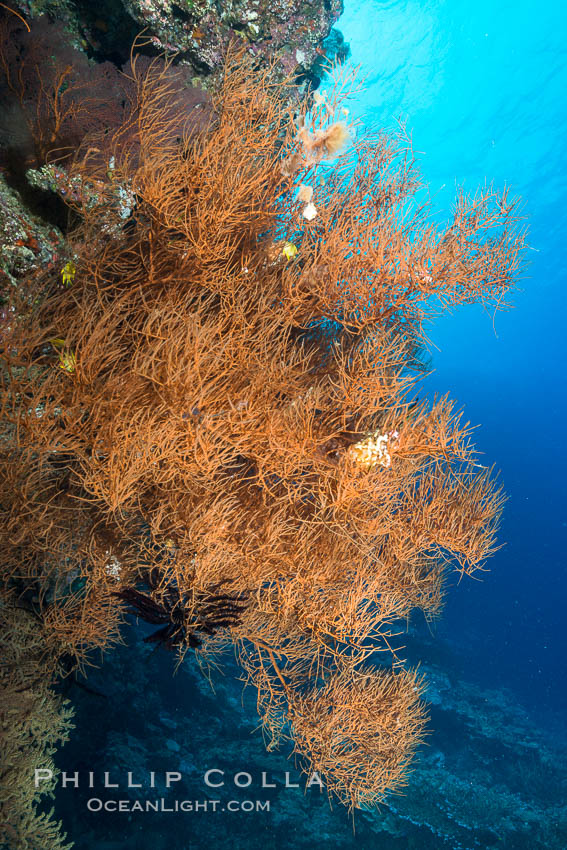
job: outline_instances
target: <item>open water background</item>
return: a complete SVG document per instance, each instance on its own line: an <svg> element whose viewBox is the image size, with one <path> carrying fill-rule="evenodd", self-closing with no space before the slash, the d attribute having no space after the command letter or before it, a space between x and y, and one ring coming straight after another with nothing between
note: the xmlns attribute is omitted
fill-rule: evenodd
<svg viewBox="0 0 567 850"><path fill-rule="evenodd" d="M351 110L367 126L393 126L398 117L404 118L439 217L449 210L457 185L471 192L488 181L522 196L529 229L528 269L514 297L514 310L491 317L480 308L463 308L437 321L430 331L435 372L427 382L433 391L448 392L464 405L466 418L481 425L474 438L487 464L499 467L508 497L501 536L507 545L489 562L490 571L481 582L466 580L449 596L441 631L459 646L470 670L484 683L509 685L531 708L559 712L567 708L567 679L565 675L567 563L566 459L567 419L565 352L567 265L565 251L567 240L567 14L563 3L531 0L395 0L348 0L338 24L367 83Z"/></svg>

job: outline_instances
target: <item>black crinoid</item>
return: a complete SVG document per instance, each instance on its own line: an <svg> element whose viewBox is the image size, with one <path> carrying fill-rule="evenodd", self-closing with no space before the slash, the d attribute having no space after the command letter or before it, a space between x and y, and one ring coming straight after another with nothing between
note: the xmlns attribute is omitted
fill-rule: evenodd
<svg viewBox="0 0 567 850"><path fill-rule="evenodd" d="M170 650L186 646L196 648L202 644L198 634L213 635L218 629L237 625L246 606L246 600L241 594L233 595L222 591L227 581L222 581L210 586L205 593L200 594L189 601L181 594L176 584L163 584L161 572L155 567L149 573L145 581L151 593L145 593L132 586L123 588L114 594L128 604L127 611L151 624L162 626L143 641L158 643Z"/></svg>

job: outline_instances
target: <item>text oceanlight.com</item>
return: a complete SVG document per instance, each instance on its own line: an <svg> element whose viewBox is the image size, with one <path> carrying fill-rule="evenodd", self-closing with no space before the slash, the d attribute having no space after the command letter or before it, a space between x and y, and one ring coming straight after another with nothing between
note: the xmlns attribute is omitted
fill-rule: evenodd
<svg viewBox="0 0 567 850"><path fill-rule="evenodd" d="M125 799L112 799L103 801L99 798L90 798L87 802L87 809L92 812L116 812L120 813L151 812L195 813L200 812L255 812L270 811L270 800L230 800L226 802L217 799L193 800L179 800L167 801L163 798L156 800L146 800L142 801Z"/></svg>

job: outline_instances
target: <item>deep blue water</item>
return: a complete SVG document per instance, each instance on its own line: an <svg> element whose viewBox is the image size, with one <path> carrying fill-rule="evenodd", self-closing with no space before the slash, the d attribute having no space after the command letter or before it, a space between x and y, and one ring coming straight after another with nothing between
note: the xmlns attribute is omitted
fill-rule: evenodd
<svg viewBox="0 0 567 850"><path fill-rule="evenodd" d="M353 64L360 65L367 84L351 110L367 126L392 126L398 116L407 121L422 173L429 184L436 209L448 211L457 185L471 191L489 180L522 196L529 229L528 268L513 299L514 310L489 316L479 308L464 308L440 319L431 329L435 372L427 381L432 390L447 391L465 405L466 418L481 425L475 439L487 462L500 468L508 499L501 537L508 545L496 554L482 583L466 580L450 595L441 631L459 645L473 669L485 682L508 684L532 707L557 711L566 707L565 632L567 513L565 507L566 451L565 339L567 199L567 61L565 4L558 2L487 0L407 0L395 2L345 0L345 11L338 24L351 46Z"/></svg>

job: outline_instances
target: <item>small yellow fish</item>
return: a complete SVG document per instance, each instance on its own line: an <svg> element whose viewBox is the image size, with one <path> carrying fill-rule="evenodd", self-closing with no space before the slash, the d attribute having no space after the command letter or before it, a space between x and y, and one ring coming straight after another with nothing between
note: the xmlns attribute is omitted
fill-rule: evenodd
<svg viewBox="0 0 567 850"><path fill-rule="evenodd" d="M293 259L297 254L297 247L293 243L289 242L285 242L282 250L282 254L288 261Z"/></svg>
<svg viewBox="0 0 567 850"><path fill-rule="evenodd" d="M68 261L61 271L62 281L65 286L71 286L74 281L76 270L75 264L71 261Z"/></svg>
<svg viewBox="0 0 567 850"><path fill-rule="evenodd" d="M59 355L59 367L70 374L74 373L76 365L76 359L74 353L69 351L61 351Z"/></svg>
<svg viewBox="0 0 567 850"><path fill-rule="evenodd" d="M56 348L63 348L66 344L64 339L60 338L53 338L49 340Z"/></svg>

